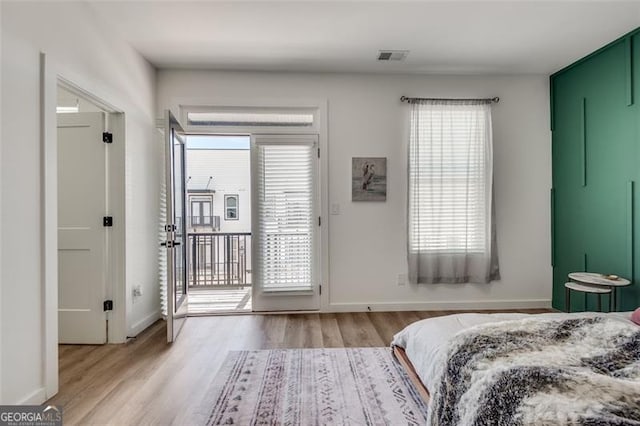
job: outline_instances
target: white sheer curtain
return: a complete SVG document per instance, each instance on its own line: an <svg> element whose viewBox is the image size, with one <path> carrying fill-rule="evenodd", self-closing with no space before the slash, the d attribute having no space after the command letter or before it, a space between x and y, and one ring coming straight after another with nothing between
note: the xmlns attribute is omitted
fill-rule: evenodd
<svg viewBox="0 0 640 426"><path fill-rule="evenodd" d="M499 274L493 213L492 174L493 165L492 144L491 108L490 101L425 101L413 101L411 115L409 148L408 187L408 252L409 280L413 283L485 283L499 279Z"/></svg>

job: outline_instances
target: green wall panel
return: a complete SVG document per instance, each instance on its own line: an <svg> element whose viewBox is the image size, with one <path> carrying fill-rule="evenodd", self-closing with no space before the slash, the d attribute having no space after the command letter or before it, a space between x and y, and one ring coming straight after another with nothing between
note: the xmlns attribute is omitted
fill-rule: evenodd
<svg viewBox="0 0 640 426"><path fill-rule="evenodd" d="M568 272L586 270L593 272L611 273L630 278L640 265L638 253L639 231L637 184L640 180L640 142L638 130L639 110L634 100L638 100L638 64L640 53L636 35L623 38L559 73L551 77L553 126L552 141L554 201L553 212L553 307L565 310L565 284ZM619 309L628 310L640 306L640 292L635 281L632 286L619 292ZM572 311L596 310L596 299L592 296L586 304L581 294L572 298Z"/></svg>

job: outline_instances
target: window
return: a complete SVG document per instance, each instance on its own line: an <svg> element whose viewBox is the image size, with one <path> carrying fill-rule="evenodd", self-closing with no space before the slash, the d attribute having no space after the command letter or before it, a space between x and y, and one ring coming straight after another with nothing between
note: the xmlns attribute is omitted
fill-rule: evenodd
<svg viewBox="0 0 640 426"><path fill-rule="evenodd" d="M200 226L212 226L212 204L210 196L207 198L193 197L190 199L191 203L191 223L193 227Z"/></svg>
<svg viewBox="0 0 640 426"><path fill-rule="evenodd" d="M196 131L232 132L238 129L253 129L257 131L270 130L297 132L307 132L311 130L317 130L318 114L318 107L293 107L289 108L271 107L243 107L213 106L209 107L183 106L183 114L188 129Z"/></svg>
<svg viewBox="0 0 640 426"><path fill-rule="evenodd" d="M239 216L238 211L238 195L225 195L224 203L225 205L225 220L238 220Z"/></svg>
<svg viewBox="0 0 640 426"><path fill-rule="evenodd" d="M408 216L409 224L409 277L418 282L488 282L498 276L497 261L494 250L495 234L492 227L492 150L491 105L486 101L417 101L412 106L409 148Z"/></svg>
<svg viewBox="0 0 640 426"><path fill-rule="evenodd" d="M313 124L313 114L309 113L289 113L267 112L191 112L187 114L189 125L208 126L250 126L289 127L311 127Z"/></svg>

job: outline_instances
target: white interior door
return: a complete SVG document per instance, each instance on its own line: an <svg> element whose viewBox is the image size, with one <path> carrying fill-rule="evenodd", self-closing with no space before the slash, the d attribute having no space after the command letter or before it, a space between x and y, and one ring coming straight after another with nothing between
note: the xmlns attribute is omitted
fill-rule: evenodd
<svg viewBox="0 0 640 426"><path fill-rule="evenodd" d="M253 198L252 221L253 239L252 268L254 272L252 303L253 311L306 310L317 310L320 306L320 268L320 215L318 165L318 139L316 135L252 135L251 162Z"/></svg>
<svg viewBox="0 0 640 426"><path fill-rule="evenodd" d="M186 219L188 217L186 201L186 182L185 175L186 163L185 148L186 140L182 128L171 112L165 111L165 130L166 188L167 211L166 240L164 244L167 249L167 338L168 342L175 341L183 326L186 319L188 303Z"/></svg>
<svg viewBox="0 0 640 426"><path fill-rule="evenodd" d="M107 228L103 226L103 218L107 212L106 145L102 140L105 122L104 112L71 114L58 114L57 148L58 198L59 342L74 344L101 344L106 342L106 316L103 306L107 273Z"/></svg>

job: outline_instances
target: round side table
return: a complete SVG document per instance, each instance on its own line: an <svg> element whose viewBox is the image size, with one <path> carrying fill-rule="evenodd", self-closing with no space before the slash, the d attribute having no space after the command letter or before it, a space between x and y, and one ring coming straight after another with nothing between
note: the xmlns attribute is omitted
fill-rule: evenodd
<svg viewBox="0 0 640 426"><path fill-rule="evenodd" d="M570 302L571 294L571 290L572 290L584 293L585 303L585 307L587 300L587 294L598 294L598 307L597 309L600 313L602 310L602 294L609 294L611 299L612 289L601 286L596 286L583 284L575 282L565 282L565 291L566 292L565 303L566 310L568 313L571 312L571 306Z"/></svg>
<svg viewBox="0 0 640 426"><path fill-rule="evenodd" d="M616 289L619 287L629 286L632 282L627 279L620 277L616 279L608 279L607 276L599 273L579 272L573 272L568 275L570 281L581 284L609 289L612 293L610 297L610 311L617 311L617 304Z"/></svg>

